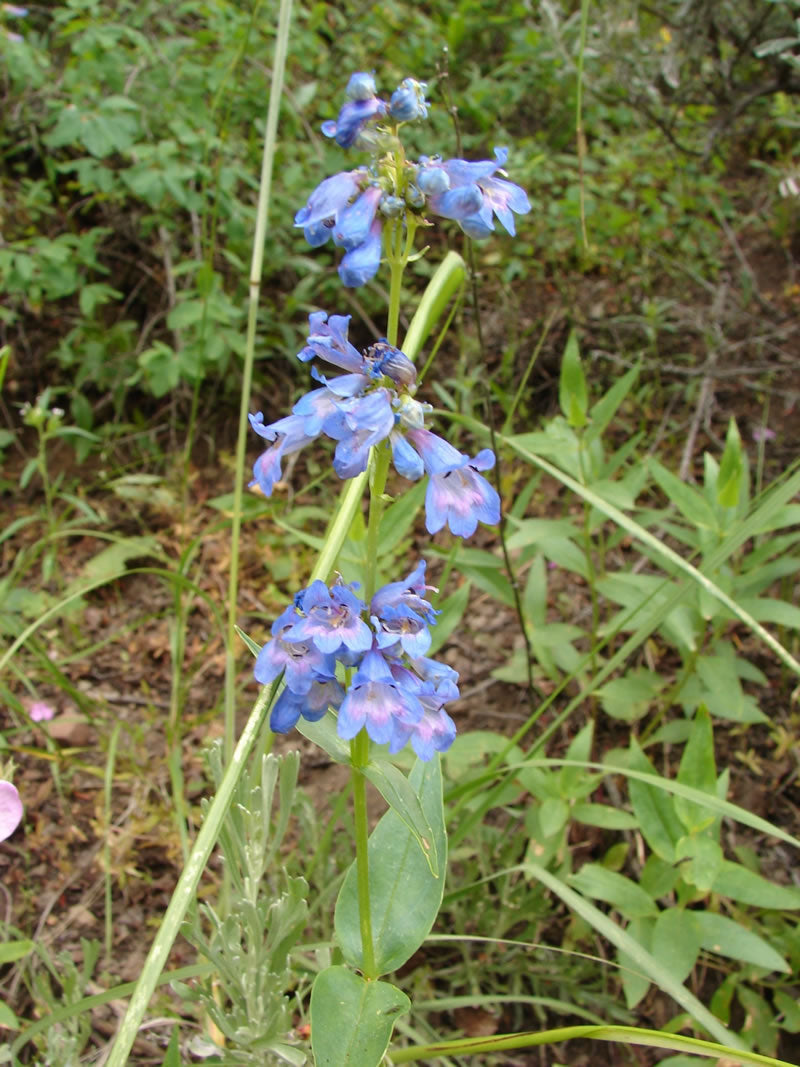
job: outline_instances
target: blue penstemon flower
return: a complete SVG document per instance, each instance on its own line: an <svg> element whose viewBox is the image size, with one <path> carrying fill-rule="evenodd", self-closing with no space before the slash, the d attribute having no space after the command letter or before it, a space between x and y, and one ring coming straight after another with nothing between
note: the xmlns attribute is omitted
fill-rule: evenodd
<svg viewBox="0 0 800 1067"><path fill-rule="evenodd" d="M350 741L363 727L374 742L388 745L391 752L398 752L408 741L422 760L431 759L435 751L445 751L455 738L455 726L443 705L458 698L457 674L451 667L424 656L431 643L430 626L435 624L437 613L424 594L433 587L425 584L425 564L422 560L405 580L387 584L376 592L368 607L357 595L356 586L345 584L339 576L329 587L318 579L300 593L272 625L272 639L259 651L254 674L260 683L272 682L283 673L285 686L271 712L270 725L274 732L287 733L301 717L315 722L332 709L337 711L337 734Z"/></svg>
<svg viewBox="0 0 800 1067"><path fill-rule="evenodd" d="M354 147L369 152L369 164L325 179L311 195L306 206L298 211L294 220L314 248L332 240L346 251L338 269L344 285L358 288L375 276L381 261L383 219L400 219L410 212L420 224L428 225L427 213L457 221L462 230L473 238L485 238L493 232L495 215L510 235L515 236L515 215L528 213L531 206L523 189L503 177L509 149L495 148L495 160L471 161L424 156L416 163L406 158L398 135L403 124L427 117L426 84L407 77L386 102L377 97L374 76L362 71L351 76L346 92L346 100L336 120L323 123L322 132L344 148Z"/></svg>
<svg viewBox="0 0 800 1067"><path fill-rule="evenodd" d="M479 521L489 524L500 522L499 494L480 473L494 466L494 454L487 448L471 459L425 428L425 417L431 408L413 398L416 381L415 366L402 351L382 340L361 353L347 340L349 317L316 312L310 315L307 343L297 356L305 363L316 357L348 373L329 379L315 366L311 373L323 386L304 395L292 408L292 414L267 425L261 412L249 416L253 430L272 444L255 462L251 487L257 485L266 496L271 496L275 483L281 479L281 460L322 435L336 442L333 467L340 479L352 478L366 471L370 450L388 439L396 472L413 481L426 474L430 477L426 495L426 527L432 535L447 525L452 533L465 538L473 534Z"/></svg>

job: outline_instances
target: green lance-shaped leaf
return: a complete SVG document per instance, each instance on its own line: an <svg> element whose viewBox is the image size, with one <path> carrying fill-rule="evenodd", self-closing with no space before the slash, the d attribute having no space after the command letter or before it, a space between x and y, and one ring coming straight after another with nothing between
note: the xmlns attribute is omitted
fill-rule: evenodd
<svg viewBox="0 0 800 1067"><path fill-rule="evenodd" d="M702 947L706 950L726 957L761 967L768 971L777 971L790 974L791 969L781 955L761 937L732 919L722 915L707 911L695 911L694 916L699 927Z"/></svg>
<svg viewBox="0 0 800 1067"><path fill-rule="evenodd" d="M412 360L416 358L422 346L453 296L464 283L466 271L463 259L459 254L450 250L433 275L421 299L403 342L402 349Z"/></svg>
<svg viewBox="0 0 800 1067"><path fill-rule="evenodd" d="M394 971L410 958L427 936L438 913L443 894L447 843L443 810L440 760L436 757L428 763L417 761L408 780L416 791L432 835L430 854L435 852L438 862L438 876L434 873L414 834L394 810L387 811L370 837L368 849L369 865L370 906L376 968L381 975ZM362 967L362 948L359 918L356 868L354 863L345 879L336 905L335 930L345 961L356 967Z"/></svg>
<svg viewBox="0 0 800 1067"><path fill-rule="evenodd" d="M632 778L629 785L630 797L634 813L639 821L641 831L651 849L660 857L670 863L675 861L675 846L683 835L684 829L675 812L673 800L662 791L642 781ZM631 769L656 776L654 768L634 739L632 739L628 758Z"/></svg>
<svg viewBox="0 0 800 1067"><path fill-rule="evenodd" d="M568 339L562 362L559 387L559 401L562 411L571 427L581 427L587 424L588 394L587 385L580 358L577 339L573 330Z"/></svg>
<svg viewBox="0 0 800 1067"><path fill-rule="evenodd" d="M14 962L27 956L34 948L34 942L26 939L8 942L4 944L0 945L0 964L6 964Z"/></svg>
<svg viewBox="0 0 800 1067"><path fill-rule="evenodd" d="M366 980L341 965L322 970L314 982L311 999L311 1039L316 1067L376 1067L381 1063L389 1043L396 1017L410 1011L410 1000L403 992L386 982Z"/></svg>
<svg viewBox="0 0 800 1067"><path fill-rule="evenodd" d="M716 796L716 770L712 721L707 708L701 705L698 709L692 724L690 734L681 759L677 780L683 784L691 786ZM697 833L711 826L715 819L715 814L703 805L696 805L680 797L675 797L673 801L674 810L689 833Z"/></svg>
<svg viewBox="0 0 800 1067"><path fill-rule="evenodd" d="M734 508L738 505L742 488L743 464L743 456L740 437L735 420L731 418L727 434L725 447L721 460L717 480L717 500L724 507Z"/></svg>

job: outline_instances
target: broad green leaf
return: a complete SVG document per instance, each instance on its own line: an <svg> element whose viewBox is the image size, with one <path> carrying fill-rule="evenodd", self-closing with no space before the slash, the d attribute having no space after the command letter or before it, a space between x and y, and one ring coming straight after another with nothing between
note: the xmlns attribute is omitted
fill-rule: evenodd
<svg viewBox="0 0 800 1067"><path fill-rule="evenodd" d="M694 836L688 836L681 839L676 846L676 859L680 864L681 875L684 881L705 893L709 892L720 869L723 858L722 849L715 839L705 834Z"/></svg>
<svg viewBox="0 0 800 1067"><path fill-rule="evenodd" d="M788 666L795 675L800 675L800 662L777 640L743 609L702 570L697 568L647 530L624 513L603 500L587 486L582 484L526 447L525 434L518 437L499 438L509 445L524 459L555 478L591 505L599 509L621 529L632 535L649 550L657 554L661 562L687 574L696 585L704 588L746 625ZM763 524L769 522L771 517L795 495L800 481L800 472L796 472L776 483L754 511L736 522L727 532L725 543L715 547L703 565L712 573ZM667 608L655 605L650 609L651 623L645 623L643 618L638 625L649 634L653 617L660 621ZM671 592L667 602L670 608L681 601L683 590L679 587Z"/></svg>
<svg viewBox="0 0 800 1067"><path fill-rule="evenodd" d="M639 626L647 616L659 611L670 601L671 585L669 580L646 574L623 572L608 573L596 582L598 592L623 606L625 610L605 623L602 632L615 632L619 629L632 630ZM664 619L659 624L661 630L670 642L677 645L680 650L691 651L696 650L700 619L696 606L685 596L680 602L669 608Z"/></svg>
<svg viewBox="0 0 800 1067"><path fill-rule="evenodd" d="M800 631L800 607L782 600L766 597L740 598L738 603L759 622L769 622Z"/></svg>
<svg viewBox="0 0 800 1067"><path fill-rule="evenodd" d="M762 996L754 990L741 983L737 987L736 995L744 1010L745 1017L741 1032L757 1048L771 1055L776 1054L779 1035L779 1029L776 1023L774 1010L771 1004Z"/></svg>
<svg viewBox="0 0 800 1067"><path fill-rule="evenodd" d="M632 958L622 948L617 948L616 952L626 1003L629 1010L633 1010L647 993L651 985L651 979L638 968ZM654 918L639 918L631 920L626 929L626 934L642 947L646 951L650 953Z"/></svg>
<svg viewBox="0 0 800 1067"><path fill-rule="evenodd" d="M651 854L645 863L639 879L639 884L655 901L672 892L680 878L680 873L674 865L666 862L655 854Z"/></svg>
<svg viewBox="0 0 800 1067"><path fill-rule="evenodd" d="M714 892L734 900L760 908L793 910L800 908L800 891L797 887L777 885L739 864L723 859L711 887Z"/></svg>
<svg viewBox="0 0 800 1067"><path fill-rule="evenodd" d="M0 1026L10 1030L19 1030L21 1026L19 1020L11 1008L4 1002L0 1000Z"/></svg>
<svg viewBox="0 0 800 1067"><path fill-rule="evenodd" d="M531 563L522 598L522 608L526 622L533 628L544 627L547 622L547 607L548 603L547 586L547 575L544 557L541 553L536 553Z"/></svg>
<svg viewBox="0 0 800 1067"><path fill-rule="evenodd" d="M638 885L630 879L595 863L587 863L582 866L578 872L570 877L570 884L584 895L610 904L629 919L651 917L658 915L658 910L652 898Z"/></svg>
<svg viewBox="0 0 800 1067"><path fill-rule="evenodd" d="M674 862L676 842L683 836L684 829L675 812L673 800L660 789L656 789L642 781L631 778L629 782L629 792L632 806L643 835L653 851L662 859L670 863ZM633 739L627 756L631 769L656 776L655 769Z"/></svg>
<svg viewBox="0 0 800 1067"><path fill-rule="evenodd" d="M561 409L571 427L584 427L587 423L588 391L585 376L582 368L576 334L573 329L569 336L562 361L559 386L559 401Z"/></svg>
<svg viewBox="0 0 800 1067"><path fill-rule="evenodd" d="M582 765L588 770L599 770L606 774L617 774L625 776L632 782L636 781L657 791L680 796L700 804L705 804L719 815L729 818L769 836L774 836L800 850L800 840L779 827L755 814L716 795L706 795L698 790L657 774L645 756L640 763L641 748L633 740L630 751L614 750L611 756L615 761L625 757L629 760L627 767L618 762L596 763L588 761ZM512 767L512 773L521 775L526 770L553 768L563 766L565 761L561 759L539 758L529 758L523 763ZM683 836L683 829L676 817L673 825L677 828L676 840Z"/></svg>
<svg viewBox="0 0 800 1067"><path fill-rule="evenodd" d="M677 908L669 908L659 914L654 925L650 950L663 966L669 970L675 980L683 983L692 970L701 950L702 936L693 911Z"/></svg>
<svg viewBox="0 0 800 1067"><path fill-rule="evenodd" d="M27 956L34 949L34 942L30 940L25 939L23 940L10 941L0 945L0 964L6 964L14 962Z"/></svg>
<svg viewBox="0 0 800 1067"><path fill-rule="evenodd" d="M779 971L783 973L790 973L791 969L780 955L761 937L730 918L708 911L695 911L694 914L699 925L702 949L742 962L754 964L768 971Z"/></svg>
<svg viewBox="0 0 800 1067"><path fill-rule="evenodd" d="M614 718L631 722L644 716L663 686L663 681L659 675L645 668L637 668L628 672L625 676L612 680L597 690L604 712Z"/></svg>
<svg viewBox="0 0 800 1067"><path fill-rule="evenodd" d="M712 508L700 492L679 478L653 457L649 457L647 461L648 466L655 480L671 503L673 503L693 527L702 530L712 531L717 529L717 521Z"/></svg>
<svg viewBox="0 0 800 1067"><path fill-rule="evenodd" d="M561 831L569 818L570 810L566 802L561 797L549 797L541 802L539 809L539 824L545 837L550 838Z"/></svg>
<svg viewBox="0 0 800 1067"><path fill-rule="evenodd" d="M457 735L453 744L444 756L447 768L447 778L456 781L472 777L472 768L484 765L487 757L500 752L505 753L504 763L524 766L522 749L515 745L508 749L508 739L503 735L488 730L471 730Z"/></svg>
<svg viewBox="0 0 800 1067"><path fill-rule="evenodd" d="M785 1030L791 1033L800 1033L800 1001L794 998L782 990L774 990L773 997L776 1007L783 1016L780 1025L781 1029Z"/></svg>
<svg viewBox="0 0 800 1067"><path fill-rule="evenodd" d="M736 668L732 649L727 644L721 643L717 650L717 654L698 657L695 667L697 674L703 685L703 700L712 715L728 720L747 723L768 721L766 716L759 710L752 697L743 691Z"/></svg>
<svg viewBox="0 0 800 1067"><path fill-rule="evenodd" d="M702 706L697 711L693 721L689 738L683 752L676 780L682 783L712 794L716 794L716 766L714 752L713 728L708 710ZM689 833L699 832L711 825L715 819L715 815L704 806L695 805L681 797L675 797L673 802L675 811Z"/></svg>
<svg viewBox="0 0 800 1067"><path fill-rule="evenodd" d="M370 837L368 851L371 916L375 961L379 974L390 973L405 963L427 937L438 913L443 895L447 845L442 798L442 783L439 756L426 763L417 760L409 778L410 784L417 792L426 818L432 829L431 851L435 850L439 863L439 877L434 876L416 838L393 809L383 816ZM356 967L363 967L356 872L354 863L348 871L337 901L335 913L335 930L345 961Z"/></svg>
<svg viewBox="0 0 800 1067"><path fill-rule="evenodd" d="M589 761L591 754L594 732L594 722L590 719L579 731L569 744L566 755L566 759L572 761ZM564 797L583 796L579 789L581 782L587 777L575 767L567 765L560 770L560 788Z"/></svg>
<svg viewBox="0 0 800 1067"><path fill-rule="evenodd" d="M573 540L578 531L570 520L526 519L519 522L516 529L508 539L509 551L534 547L547 559L557 565L588 579L588 571L585 553Z"/></svg>
<svg viewBox="0 0 800 1067"><path fill-rule="evenodd" d="M372 762L363 768L363 774L379 791L391 809L397 814L408 829L413 833L433 875L439 876L439 862L436 850L436 838L424 812L417 793L404 774L388 760L380 759Z"/></svg>
<svg viewBox="0 0 800 1067"><path fill-rule="evenodd" d="M341 965L323 970L314 981L311 997L311 1039L316 1067L378 1067L386 1053L396 1018L410 1010L411 1003L404 993L387 982L367 981Z"/></svg>
<svg viewBox="0 0 800 1067"><path fill-rule="evenodd" d="M508 607L513 608L515 603L514 593L507 577L495 563L488 566L475 566L459 554L458 569L462 574L481 590Z"/></svg>

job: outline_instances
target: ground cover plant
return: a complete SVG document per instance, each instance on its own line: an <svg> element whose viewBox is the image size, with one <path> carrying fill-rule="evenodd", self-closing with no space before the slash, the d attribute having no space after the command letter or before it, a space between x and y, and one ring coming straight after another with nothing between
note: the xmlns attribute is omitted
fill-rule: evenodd
<svg viewBox="0 0 800 1067"><path fill-rule="evenodd" d="M9 520L2 533L0 839L5 905L0 1059L13 1063L666 1063L792 1063L800 1030L796 803L800 512L792 374L796 374L794 4L641 7L511 8L488 19L481 5L345 10L185 5L164 20L163 8L87 1L43 11L4 7L5 102L2 342Z"/></svg>

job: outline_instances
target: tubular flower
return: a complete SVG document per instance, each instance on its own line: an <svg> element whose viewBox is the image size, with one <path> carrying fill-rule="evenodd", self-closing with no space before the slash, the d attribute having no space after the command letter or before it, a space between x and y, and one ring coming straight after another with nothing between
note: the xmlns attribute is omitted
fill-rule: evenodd
<svg viewBox="0 0 800 1067"><path fill-rule="evenodd" d="M478 473L493 466L495 457L488 448L472 459L424 428L430 406L413 399L417 373L412 362L403 352L381 339L361 353L348 341L349 316L328 315L322 311L310 314L308 339L297 356L303 363L317 358L348 373L328 378L314 365L310 373L322 385L299 398L290 415L266 425L262 412L250 416L251 427L271 444L255 461L251 486L257 485L267 497L281 477L281 460L322 435L336 442L332 467L341 479L353 478L366 470L371 449L388 439L395 469L401 476L415 481L427 473L430 479L426 495L426 527L433 534L447 524L454 535L466 537L475 532L478 521L490 524L499 523L500 503L495 489ZM404 627L400 613L388 628Z"/></svg>
<svg viewBox="0 0 800 1067"><path fill-rule="evenodd" d="M286 733L295 726L301 716L310 721L319 721L327 712L329 707L338 708L344 696L344 689L334 677L323 681L314 680L308 692L304 694L295 693L287 686L281 693L270 714L270 728L277 733Z"/></svg>
<svg viewBox="0 0 800 1067"><path fill-rule="evenodd" d="M396 753L408 740L421 759L431 759L435 751L444 751L455 738L455 726L442 705L458 698L457 675L452 669L424 656L432 641L428 626L435 624L437 614L425 597L425 564L423 560L404 581L391 583L376 592L370 606L371 616L351 585L345 584L340 577L328 587L319 579L299 594L272 626L272 640L261 649L254 670L258 682L273 682L282 672L286 686L272 709L270 725L274 732L288 733L301 716L310 721L320 720L329 708L338 709L337 732L342 739L351 740L363 727L374 742L387 745ZM336 678L336 664L351 671L346 689Z"/></svg>
<svg viewBox="0 0 800 1067"><path fill-rule="evenodd" d="M305 207L296 212L294 222L295 226L303 228L306 239L313 247L318 247L328 240L340 214L357 194L366 180L367 176L366 167L339 173L324 180L312 193Z"/></svg>
<svg viewBox="0 0 800 1067"><path fill-rule="evenodd" d="M407 690L397 685L387 662L379 651L373 650L366 654L354 676L340 709L337 724L337 731L344 740L353 739L363 726L373 741L380 744L387 744L393 739L396 720L416 721L422 717L424 710L419 701Z"/></svg>
<svg viewBox="0 0 800 1067"><path fill-rule="evenodd" d="M422 160L417 182L423 191L429 191L428 207L435 214L457 221L465 233L474 238L487 237L494 229L494 214L512 237L516 234L514 214L526 214L531 208L525 191L519 186L494 175L507 163L508 148L495 148L495 161L470 162L459 159L444 161Z"/></svg>
<svg viewBox="0 0 800 1067"><path fill-rule="evenodd" d="M429 533L437 533L446 523L453 534L466 538L472 536L479 521L492 525L500 522L500 500L496 491L479 472L494 467L495 457L491 450L485 448L473 459L455 449L445 441L426 429L410 429L407 435L420 454L429 479L426 495L426 527Z"/></svg>
<svg viewBox="0 0 800 1067"><path fill-rule="evenodd" d="M433 624L438 613L424 596L428 590L437 591L435 587L425 584L426 560L420 560L419 564L405 580L387 584L373 596L370 606L371 614L382 618L387 608L403 607L411 611L422 622Z"/></svg>
<svg viewBox="0 0 800 1067"><path fill-rule="evenodd" d="M338 145L343 148L349 148L356 143L365 126L372 120L387 114L387 104L376 96L371 96L365 98L348 100L342 107L336 120L324 122L321 128L324 135L335 140Z"/></svg>
<svg viewBox="0 0 800 1067"><path fill-rule="evenodd" d="M359 248L367 242L383 192L379 185L370 185L350 204L339 213L333 231L334 244L349 251Z"/></svg>
<svg viewBox="0 0 800 1067"><path fill-rule="evenodd" d="M380 265L382 253L382 224L379 218L375 218L372 222L363 243L347 251L338 268L339 277L346 288L357 288L373 278L377 272Z"/></svg>
<svg viewBox="0 0 800 1067"><path fill-rule="evenodd" d="M325 653L336 653L342 645L355 652L363 652L372 647L372 634L368 626L360 617L364 606L351 589L342 584L335 585L329 590L321 580L315 580L303 595L301 605L303 616L287 633L287 640L312 641L319 650Z"/></svg>
<svg viewBox="0 0 800 1067"><path fill-rule="evenodd" d="M263 646L257 658L254 671L256 679L263 684L271 683L284 672L288 686L295 694L306 695L311 689L314 681L334 677L334 658L319 648L317 644L309 640L294 641L288 636L300 616L294 604L288 607L272 626L272 640Z"/></svg>

